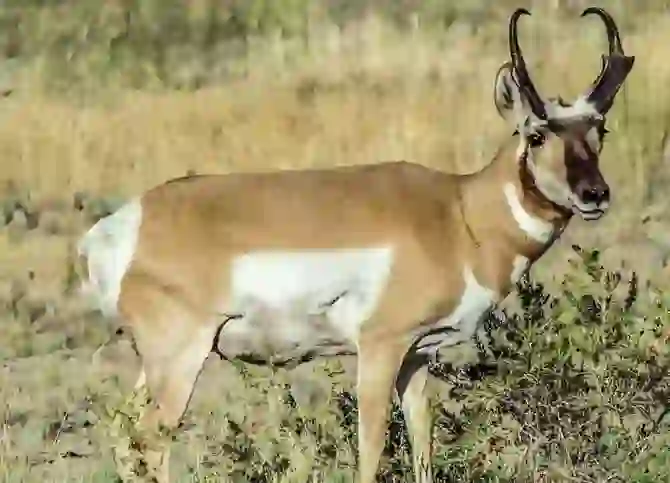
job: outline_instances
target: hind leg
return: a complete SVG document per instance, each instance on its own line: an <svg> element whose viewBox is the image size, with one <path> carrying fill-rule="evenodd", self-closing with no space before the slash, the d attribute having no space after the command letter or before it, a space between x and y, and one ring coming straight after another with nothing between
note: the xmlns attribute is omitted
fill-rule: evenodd
<svg viewBox="0 0 670 483"><path fill-rule="evenodd" d="M140 445L144 463L151 482L165 483L169 482L169 435L159 434L164 431L171 432L177 428L191 398L198 376L211 349L215 328L205 327L192 327L187 330L183 324L176 325L183 328L179 337L173 338L163 335L138 335L138 347L142 355L144 370L137 383L142 384L142 374L145 374L145 383L151 402L140 423L141 430L147 432L152 440ZM173 324L172 331L177 328ZM156 343L160 344L160 348L156 347Z"/></svg>
<svg viewBox="0 0 670 483"><path fill-rule="evenodd" d="M136 384L135 390L145 390L148 402L133 433L136 440L134 445L139 453L139 461L135 464L134 473L148 482L169 483L169 434L177 428L191 398L198 376L211 349L217 328L216 322L210 320L173 296L166 295L161 289L145 284L131 284L121 304L121 311L127 325L131 329L136 350L140 356L143 369Z"/></svg>
<svg viewBox="0 0 670 483"><path fill-rule="evenodd" d="M133 449L135 445L134 428L127 428L119 434L119 429L129 423L134 424L128 420L128 409L132 416L137 416L137 409L145 407L147 403L146 390L146 375L142 367L139 376L131 393L123 403L124 411L118 411L111 424L113 443L111 450L119 481L127 482L136 481L139 472L137 466L137 456Z"/></svg>

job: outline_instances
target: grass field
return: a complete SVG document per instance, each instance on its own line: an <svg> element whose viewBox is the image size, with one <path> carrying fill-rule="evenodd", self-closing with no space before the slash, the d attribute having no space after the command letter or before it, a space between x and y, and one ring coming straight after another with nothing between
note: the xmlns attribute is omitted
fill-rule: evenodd
<svg viewBox="0 0 670 483"><path fill-rule="evenodd" d="M505 60L506 20L516 3L503 1L495 8L481 1L460 10L447 2L425 2L450 19L448 28L412 17L402 27L382 15L358 13L340 26L322 17L292 36L247 32L241 53L237 41L224 38L200 57L195 46L153 45L150 53L133 55L130 47L111 65L111 36L123 16L113 9L133 3L118 1L99 11L15 2L0 8L0 23L19 17L23 54L7 59L1 70L0 90L12 92L0 103L0 361L0 482L114 482L109 448L120 435L109 412L135 381L139 363L126 341L97 350L114 328L75 297L70 252L75 239L123 200L169 178L191 172L220 172L361 163L403 158L449 171L470 172L483 166L507 133L493 106L492 85L496 69ZM667 258L670 254L670 205L665 194L670 186L670 148L666 139L670 123L670 14L664 1L648 1L644 7L613 1L592 2L610 9L619 21L625 49L637 62L609 117L610 136L602 156L602 169L614 193L609 216L595 224L576 220L508 302L508 322L497 329L497 357L486 365L467 366L473 351L446 355L455 368L433 367L437 425L435 469L443 482L670 482L670 418L661 417L670 399L670 351L662 336L670 329ZM210 357L174 447L172 469L178 481L351 482L355 466L355 406L353 361L316 362L291 372L232 365ZM546 94L578 95L596 77L605 45L604 29L596 19L579 19L583 0L530 3L534 16L521 20L521 42L539 89ZM399 411L394 410L382 481L411 481L409 459ZM195 23L202 21L203 0L186 10ZM73 49L43 47L62 38L73 39ZM142 17L150 27L152 11L148 6ZM304 3L285 1L286 10ZM287 25L304 25L278 16ZM586 248L576 254L573 243Z"/></svg>

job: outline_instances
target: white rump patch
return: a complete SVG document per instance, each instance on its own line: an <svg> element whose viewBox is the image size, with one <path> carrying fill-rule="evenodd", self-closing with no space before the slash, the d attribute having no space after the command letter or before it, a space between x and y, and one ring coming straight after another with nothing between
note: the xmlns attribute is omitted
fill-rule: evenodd
<svg viewBox="0 0 670 483"><path fill-rule="evenodd" d="M513 267L510 278L512 284L516 284L521 278L528 269L530 265L530 261L526 256L517 255L513 261Z"/></svg>
<svg viewBox="0 0 670 483"><path fill-rule="evenodd" d="M473 337L483 315L498 299L496 292L484 286L479 283L470 267L464 267L463 272L465 287L458 304L452 313L431 326L422 328L426 331L436 331L425 335L420 334L417 352L434 353L441 347L454 345L468 340Z"/></svg>
<svg viewBox="0 0 670 483"><path fill-rule="evenodd" d="M373 315L388 280L393 262L393 250L389 247L370 248L303 251L278 251L256 252L241 255L233 260L231 272L231 311L243 314L243 320L232 322L225 327L222 338L251 337L250 332L266 329L271 331L277 351L286 346L309 346L312 340L320 339L329 336L346 339L352 343L357 344L360 326ZM313 317L321 317L321 329Z"/></svg>
<svg viewBox="0 0 670 483"><path fill-rule="evenodd" d="M82 294L95 296L99 309L107 316L113 316L117 314L117 306L122 280L133 258L137 244L138 234L142 219L142 207L140 199L136 198L126 204L114 213L98 221L80 240L77 246L79 255L87 256L88 274L88 279L82 287Z"/></svg>
<svg viewBox="0 0 670 483"><path fill-rule="evenodd" d="M504 184L504 193L513 216L522 231L523 231L530 237L538 242L545 243L549 241L554 231L554 225L547 221L529 214L524 208L518 196L516 187L511 183Z"/></svg>

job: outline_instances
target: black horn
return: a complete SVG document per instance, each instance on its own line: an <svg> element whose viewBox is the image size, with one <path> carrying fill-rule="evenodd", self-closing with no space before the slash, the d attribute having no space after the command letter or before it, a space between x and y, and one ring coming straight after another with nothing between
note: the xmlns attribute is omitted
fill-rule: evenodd
<svg viewBox="0 0 670 483"><path fill-rule="evenodd" d="M635 57L625 55L621 42L618 28L612 16L606 11L599 7L589 7L582 12L581 16L598 15L605 25L608 39L608 55L602 57L603 63L600 73L585 96L586 100L593 105L598 112L605 114L611 107L615 97L633 66Z"/></svg>
<svg viewBox="0 0 670 483"><path fill-rule="evenodd" d="M519 8L513 12L510 19L509 28L509 48L512 65L518 81L520 90L528 102L533 113L542 120L546 120L547 116L545 106L543 102L531 80L519 45L517 31L517 22L522 15L530 15L530 12L524 8Z"/></svg>
<svg viewBox="0 0 670 483"><path fill-rule="evenodd" d="M610 14L602 8L593 6L587 8L582 12L581 17L584 17L590 15L597 15L602 19L606 27L606 31L608 39L609 56L613 56L616 53L624 55L618 28L614 20Z"/></svg>

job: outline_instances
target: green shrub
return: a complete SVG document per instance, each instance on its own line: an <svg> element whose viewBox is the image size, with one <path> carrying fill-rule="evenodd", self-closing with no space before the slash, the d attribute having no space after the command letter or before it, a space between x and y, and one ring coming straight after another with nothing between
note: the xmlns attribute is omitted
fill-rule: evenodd
<svg viewBox="0 0 670 483"><path fill-rule="evenodd" d="M517 312L495 311L486 322L488 342L476 363L456 368L441 362L431 365L430 374L451 386L450 397L463 406L459 414L450 414L436 399L435 454L433 460L436 481L519 482L546 481L666 481L670 473L667 448L670 441L667 425L662 422L665 405L670 399L670 362L668 348L652 346L670 326L666 302L649 287L639 290L637 275L605 270L599 264L597 251L586 252L575 246L577 255L559 293L548 293L542 284L524 278L517 287L522 309ZM288 386L283 389L284 417L275 443L285 448L308 441L318 442L317 460L332 466L336 449L356 454L357 399L350 391L333 388L331 413L335 421L312 417L305 407L297 410ZM224 460L236 460L237 475L251 481L268 482L291 466L286 453L277 451L270 461L256 448L257 435L245 433L238 423L229 418L229 442L224 443ZM393 405L381 481L412 480L408 438L400 407ZM246 376L256 391L267 391L263 383ZM337 466L356 464L346 459Z"/></svg>

